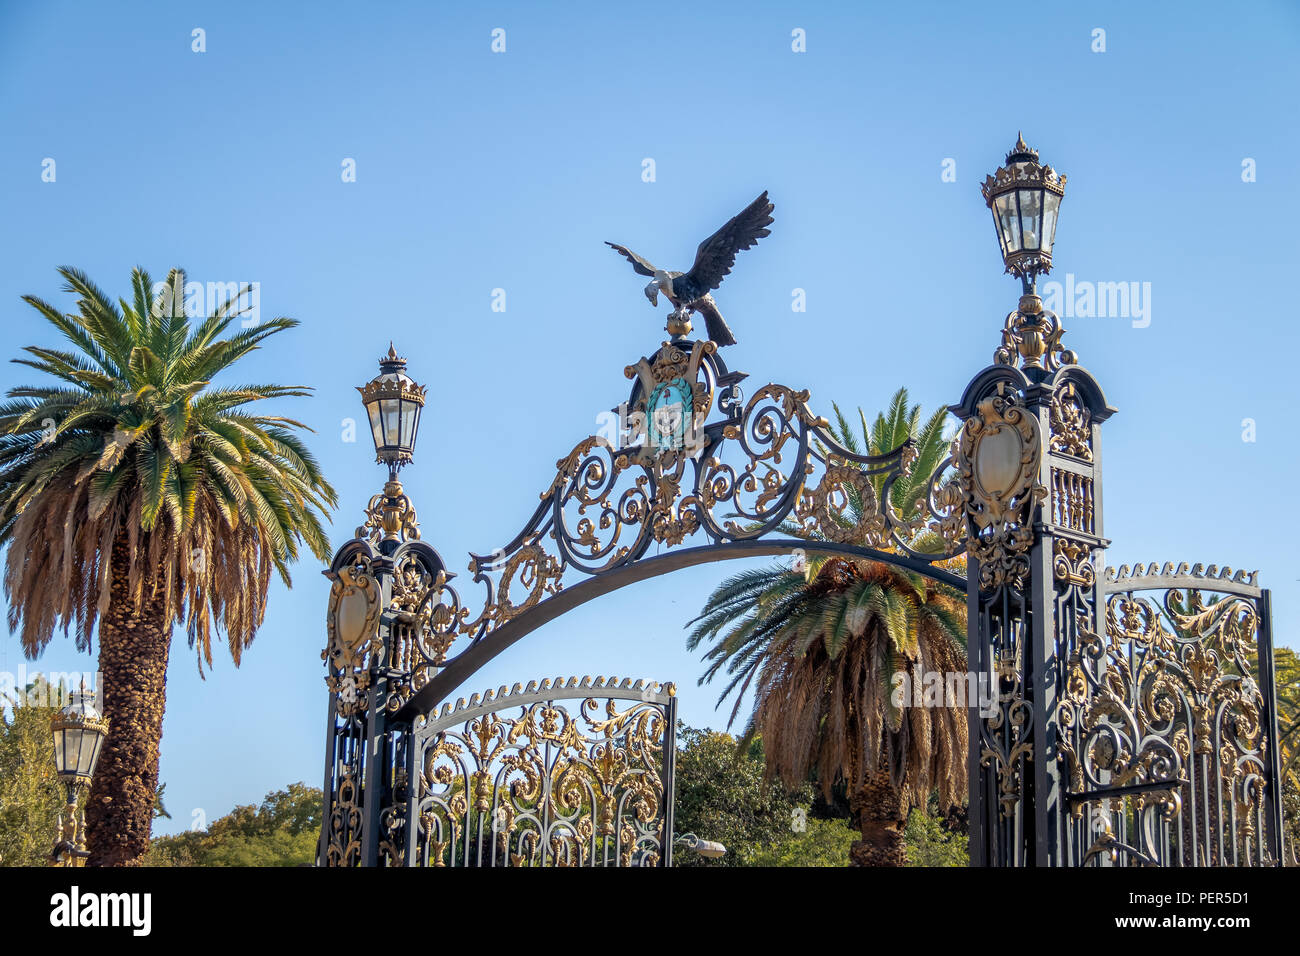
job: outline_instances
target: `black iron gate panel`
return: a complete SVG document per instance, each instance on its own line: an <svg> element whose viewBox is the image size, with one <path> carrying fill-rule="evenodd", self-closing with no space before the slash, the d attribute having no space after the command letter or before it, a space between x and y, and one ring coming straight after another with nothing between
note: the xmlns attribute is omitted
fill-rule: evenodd
<svg viewBox="0 0 1300 956"><path fill-rule="evenodd" d="M1106 571L1104 634L1087 633L1069 662L1066 690L1058 709L1062 769L1068 780L1067 862L1072 865L1237 866L1276 865L1283 857L1269 592L1257 586L1256 575L1225 570L1151 565Z"/></svg>
<svg viewBox="0 0 1300 956"><path fill-rule="evenodd" d="M674 684L586 677L538 681L448 705L415 727L410 739L412 783L409 794L406 862L419 866L671 866L676 704Z"/></svg>

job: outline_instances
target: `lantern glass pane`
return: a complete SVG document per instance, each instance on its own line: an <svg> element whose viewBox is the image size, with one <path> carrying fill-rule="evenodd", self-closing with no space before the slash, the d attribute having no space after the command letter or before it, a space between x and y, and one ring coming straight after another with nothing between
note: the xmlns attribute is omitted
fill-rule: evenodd
<svg viewBox="0 0 1300 956"><path fill-rule="evenodd" d="M995 201L997 220L1003 243L1004 254L1012 253L1020 250L1021 246L1019 219L1017 213L1014 193L1008 193L998 197Z"/></svg>
<svg viewBox="0 0 1300 956"><path fill-rule="evenodd" d="M58 730L53 733L55 756L56 773L61 774L66 770L68 765L66 747L66 739L67 731L63 730Z"/></svg>
<svg viewBox="0 0 1300 956"><path fill-rule="evenodd" d="M1055 230L1060 200L1060 196L1049 191L1044 193L1044 206L1042 230L1042 250L1050 255L1053 247Z"/></svg>
<svg viewBox="0 0 1300 956"><path fill-rule="evenodd" d="M367 404L366 406L372 432L372 438L375 448L378 449L384 444L383 437L383 432L379 409L379 402L375 401Z"/></svg>
<svg viewBox="0 0 1300 956"><path fill-rule="evenodd" d="M416 403L409 401L403 401L402 406L401 431L401 440L403 447L413 448L415 443L415 434L418 423L419 407Z"/></svg>
<svg viewBox="0 0 1300 956"><path fill-rule="evenodd" d="M1002 256L1005 259L1007 252L1006 245L1000 225L1000 221L995 207L992 211L995 225L995 232L997 236Z"/></svg>
<svg viewBox="0 0 1300 956"><path fill-rule="evenodd" d="M384 445L390 447L398 445L400 437L400 399L385 399L380 402L383 426Z"/></svg>
<svg viewBox="0 0 1300 956"><path fill-rule="evenodd" d="M1042 190L1018 190L1020 210L1022 245L1025 250L1035 250L1039 248L1041 237L1042 207Z"/></svg>
<svg viewBox="0 0 1300 956"><path fill-rule="evenodd" d="M94 749L94 740L97 735L83 731L77 732L77 758L76 769L79 776L89 776Z"/></svg>
<svg viewBox="0 0 1300 956"><path fill-rule="evenodd" d="M105 735L96 733L92 735L89 758L86 772L88 775L93 774L97 762Z"/></svg>

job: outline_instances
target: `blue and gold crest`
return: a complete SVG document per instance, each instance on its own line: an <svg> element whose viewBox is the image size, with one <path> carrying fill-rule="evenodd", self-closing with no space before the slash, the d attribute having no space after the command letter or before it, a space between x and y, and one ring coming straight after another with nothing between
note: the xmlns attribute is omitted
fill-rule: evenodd
<svg viewBox="0 0 1300 956"><path fill-rule="evenodd" d="M676 453L674 457L693 458L703 449L703 423L712 404L712 390L700 374L700 361L717 348L711 341L690 343L689 353L674 343L667 343L653 356L625 369L628 377L637 379L631 411L637 424L633 428L641 452L639 457L648 463Z"/></svg>

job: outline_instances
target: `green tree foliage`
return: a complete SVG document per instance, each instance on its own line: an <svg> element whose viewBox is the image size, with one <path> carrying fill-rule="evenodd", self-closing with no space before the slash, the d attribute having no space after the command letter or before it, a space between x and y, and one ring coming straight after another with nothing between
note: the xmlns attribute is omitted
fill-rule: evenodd
<svg viewBox="0 0 1300 956"><path fill-rule="evenodd" d="M769 846L754 848L747 856L747 865L765 867L845 867L849 865L851 845L862 836L848 818L822 819L808 817L804 832L793 832Z"/></svg>
<svg viewBox="0 0 1300 956"><path fill-rule="evenodd" d="M968 838L947 828L941 820L915 807L909 816L904 835L907 848L907 867L965 867L969 865Z"/></svg>
<svg viewBox="0 0 1300 956"><path fill-rule="evenodd" d="M1274 651L1274 669L1280 749L1283 777L1289 779L1292 788L1300 787L1300 658L1291 648L1277 647Z"/></svg>
<svg viewBox="0 0 1300 956"><path fill-rule="evenodd" d="M704 729L694 729L679 723L676 771L675 830L680 834L691 832L703 839L722 843L728 850L722 858L711 860L679 847L674 853L675 866L749 866L754 853L791 835L795 810L812 803L812 789L807 784L788 794L779 784L768 785L764 780L764 764L759 740L742 753L731 735Z"/></svg>
<svg viewBox="0 0 1300 956"><path fill-rule="evenodd" d="M1283 827L1283 851L1286 864L1300 867L1300 787L1295 783L1294 776L1284 778L1282 789L1282 805L1284 818Z"/></svg>
<svg viewBox="0 0 1300 956"><path fill-rule="evenodd" d="M285 789L268 794L260 806L246 805L237 807L229 814L216 820L206 831L194 831L154 839L144 863L154 866L288 866L307 865L314 862L322 815L322 795L321 790L296 782Z"/></svg>
<svg viewBox="0 0 1300 956"><path fill-rule="evenodd" d="M812 781L788 794L779 783L766 784L761 739L742 750L735 739L726 733L689 728L679 723L676 789L676 833L691 832L704 839L720 842L728 848L725 857L711 860L679 847L674 853L675 866L841 867L849 864L851 847L861 834L852 824L846 802L816 801ZM950 830L941 820L918 809L912 812L905 834L909 866L967 866L966 838ZM796 811L802 811L804 829L795 828Z"/></svg>
<svg viewBox="0 0 1300 956"><path fill-rule="evenodd" d="M37 697L20 694L0 708L0 866L41 866L49 864L51 851L59 833L57 819L65 804L66 792L56 776L50 722L56 708L29 703Z"/></svg>

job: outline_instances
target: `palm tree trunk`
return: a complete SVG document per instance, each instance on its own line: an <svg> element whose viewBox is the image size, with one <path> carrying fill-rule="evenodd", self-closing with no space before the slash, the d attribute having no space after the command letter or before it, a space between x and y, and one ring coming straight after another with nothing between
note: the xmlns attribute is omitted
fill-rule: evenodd
<svg viewBox="0 0 1300 956"><path fill-rule="evenodd" d="M129 593L130 546L124 532L114 541L110 570L111 602L99 625L101 698L110 726L94 777L87 807L87 841L90 866L137 866L148 849L158 781L159 751L165 702L165 682L171 632L164 624L163 603L160 596L150 596L150 582L144 582L144 598L138 610Z"/></svg>
<svg viewBox="0 0 1300 956"><path fill-rule="evenodd" d="M906 849L903 834L906 818L906 805L902 795L892 784L887 768L868 775L863 785L851 798L850 807L862 832L862 840L854 842L850 851L850 861L853 866L900 867L906 865Z"/></svg>

